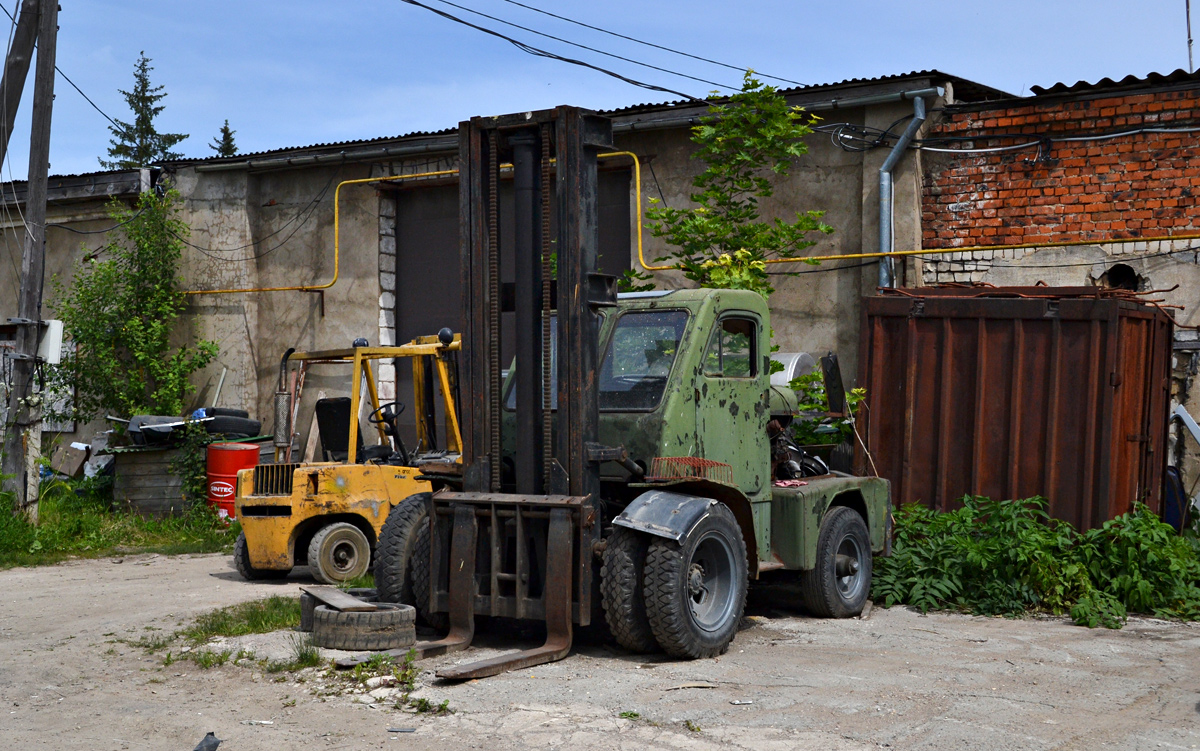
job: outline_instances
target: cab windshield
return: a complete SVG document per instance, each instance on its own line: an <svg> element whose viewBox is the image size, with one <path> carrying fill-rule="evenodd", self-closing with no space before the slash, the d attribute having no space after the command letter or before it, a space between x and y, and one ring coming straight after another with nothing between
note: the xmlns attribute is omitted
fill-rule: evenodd
<svg viewBox="0 0 1200 751"><path fill-rule="evenodd" d="M600 371L598 401L600 411L653 411L660 402L688 321L688 312L680 310L627 311L617 319Z"/></svg>

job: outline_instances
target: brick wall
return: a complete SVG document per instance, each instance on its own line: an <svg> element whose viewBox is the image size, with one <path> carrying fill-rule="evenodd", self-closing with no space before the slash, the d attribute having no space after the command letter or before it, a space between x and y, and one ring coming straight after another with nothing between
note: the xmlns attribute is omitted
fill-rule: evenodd
<svg viewBox="0 0 1200 751"><path fill-rule="evenodd" d="M943 248L1140 237L1193 233L1200 229L1200 204L1192 196L1200 193L1200 133L1141 133L1108 139L1054 143L1022 150L979 154L946 154L926 151L922 203L923 248ZM1042 136L1069 137L1149 127L1186 127L1200 124L1200 89L1099 97L1075 101L1054 97L1015 101L988 110L946 111L925 138L950 136L976 139L960 145L991 149ZM1019 138L1003 139L987 138L1001 134L1017 134Z"/></svg>

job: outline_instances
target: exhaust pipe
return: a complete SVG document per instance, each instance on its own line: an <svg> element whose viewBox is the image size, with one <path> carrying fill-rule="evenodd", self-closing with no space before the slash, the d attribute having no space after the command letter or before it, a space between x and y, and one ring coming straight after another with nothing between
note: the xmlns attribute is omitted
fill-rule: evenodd
<svg viewBox="0 0 1200 751"><path fill-rule="evenodd" d="M274 423L274 433L273 442L275 449L275 463L282 463L285 453L292 443L292 432L290 422L290 396L287 382L288 362L296 348L289 348L282 357L280 362L277 389L274 395L273 411Z"/></svg>

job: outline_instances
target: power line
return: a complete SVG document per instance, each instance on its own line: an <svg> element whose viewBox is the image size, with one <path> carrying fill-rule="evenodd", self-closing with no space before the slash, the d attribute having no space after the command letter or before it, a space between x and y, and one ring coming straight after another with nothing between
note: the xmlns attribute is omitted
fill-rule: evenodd
<svg viewBox="0 0 1200 751"><path fill-rule="evenodd" d="M721 88L736 90L740 87L733 87L650 64L574 42L524 26L454 3L449 0L434 0L436 1L481 17L546 38L609 57L650 69Z"/></svg>
<svg viewBox="0 0 1200 751"><path fill-rule="evenodd" d="M711 64L742 72L748 71L746 67L738 66L718 61L642 40L585 23L513 0L503 0L509 3L563 21L639 44ZM763 77L803 87L807 84L792 80L755 71L755 73Z"/></svg>
<svg viewBox="0 0 1200 751"><path fill-rule="evenodd" d="M85 99L92 107L115 127L120 127L115 120L108 115L89 97L56 65L54 70ZM15 16L11 13L1 4L0 8L15 26L16 22Z"/></svg>
<svg viewBox="0 0 1200 751"><path fill-rule="evenodd" d="M447 19L509 42L521 50L534 56L547 58L587 68L604 74L638 87L674 95L695 102L711 104L708 100L690 95L679 91L636 80L593 64L559 55L524 43L491 29L470 22L415 0L401 0L402 2L422 8Z"/></svg>

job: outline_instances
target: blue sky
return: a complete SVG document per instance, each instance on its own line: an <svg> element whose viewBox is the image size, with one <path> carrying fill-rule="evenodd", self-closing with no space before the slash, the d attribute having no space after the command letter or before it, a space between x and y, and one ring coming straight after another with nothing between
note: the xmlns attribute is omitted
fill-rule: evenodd
<svg viewBox="0 0 1200 751"><path fill-rule="evenodd" d="M677 98L641 89L586 69L528 55L504 41L481 34L399 0L252 2L62 0L57 63L108 115L130 119L119 89L132 86L132 67L141 49L153 60L152 82L167 86L166 109L158 120L159 130L191 134L178 148L188 156L212 155L207 146L227 117L243 152L446 128L465 118L569 104L602 109ZM921 3L863 1L848 3L757 0L730 2L521 0L527 4L648 41L800 82L820 83L935 68L1018 94L1036 86L1187 68L1184 0L999 1L927 0ZM739 83L738 72L658 51L549 18L501 0L453 0L460 5L603 50L727 85ZM51 154L52 174L95 172L108 144L107 122L61 79L57 84ZM610 68L634 78L701 96L711 87L539 38L431 0L427 4L504 31L528 43ZM31 83L27 88L3 176L24 179L27 169ZM10 12L17 0L0 0Z"/></svg>

